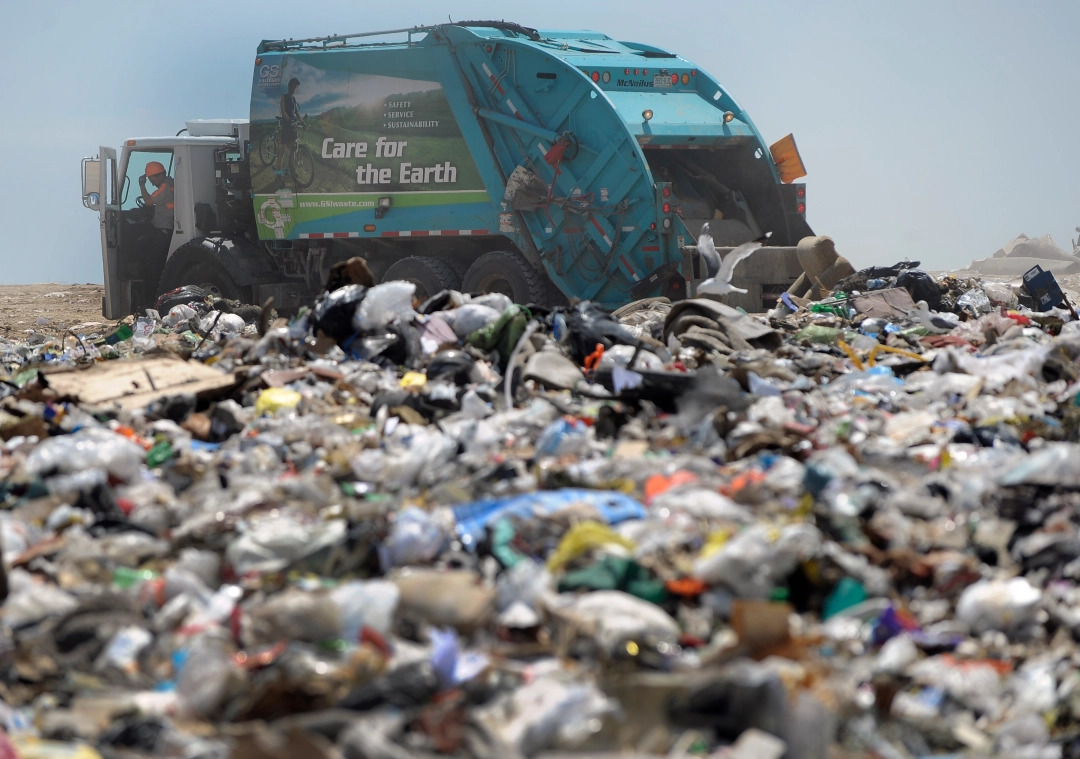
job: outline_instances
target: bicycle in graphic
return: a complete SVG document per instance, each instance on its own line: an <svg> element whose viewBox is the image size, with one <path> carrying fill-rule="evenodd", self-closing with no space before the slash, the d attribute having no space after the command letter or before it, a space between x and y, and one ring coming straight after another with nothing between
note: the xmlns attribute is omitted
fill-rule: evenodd
<svg viewBox="0 0 1080 759"><path fill-rule="evenodd" d="M296 187L301 189L310 186L314 180L315 166L315 160L312 151L300 141L299 129L306 128L306 124L300 121L294 121L292 125L296 136L289 158L289 168L290 174ZM258 153L263 166L272 166L275 162L280 145L282 126L282 116L277 116L277 128L265 134L260 141Z"/></svg>

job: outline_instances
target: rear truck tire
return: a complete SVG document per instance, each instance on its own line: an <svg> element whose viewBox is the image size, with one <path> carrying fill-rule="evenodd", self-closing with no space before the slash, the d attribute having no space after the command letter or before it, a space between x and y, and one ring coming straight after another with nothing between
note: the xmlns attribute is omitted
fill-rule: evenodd
<svg viewBox="0 0 1080 759"><path fill-rule="evenodd" d="M158 286L159 296L185 285L195 285L209 292L215 299L222 298L233 300L241 298L241 289L222 264L196 250L193 255L179 255L179 250L170 258L163 269Z"/></svg>
<svg viewBox="0 0 1080 759"><path fill-rule="evenodd" d="M296 145L290 157L290 165L295 187L300 190L311 185L314 179L315 166L313 154L305 145Z"/></svg>
<svg viewBox="0 0 1080 759"><path fill-rule="evenodd" d="M277 135L271 132L264 135L260 141L258 151L260 160L263 166L270 166L274 161L277 155Z"/></svg>
<svg viewBox="0 0 1080 759"><path fill-rule="evenodd" d="M473 260L474 259L468 257L452 255L444 259L439 259L453 270L456 276L459 288Z"/></svg>
<svg viewBox="0 0 1080 759"><path fill-rule="evenodd" d="M421 303L445 289L459 289L460 278L449 265L440 259L428 257L410 256L394 263L387 270L381 281L401 280L413 283L416 287L414 298Z"/></svg>
<svg viewBox="0 0 1080 759"><path fill-rule="evenodd" d="M546 302L547 288L547 278L536 269L519 253L507 251L493 251L480 256L469 268L465 275L462 285L464 291L470 293L490 293L497 292L507 295L514 303L523 304L533 303L540 304Z"/></svg>

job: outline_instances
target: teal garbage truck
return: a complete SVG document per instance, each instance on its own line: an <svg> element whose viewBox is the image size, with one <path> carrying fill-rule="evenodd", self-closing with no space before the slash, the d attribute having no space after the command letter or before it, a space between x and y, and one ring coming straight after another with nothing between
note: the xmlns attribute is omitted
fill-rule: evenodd
<svg viewBox="0 0 1080 759"><path fill-rule="evenodd" d="M221 296L261 303L271 295L280 309L296 308L321 291L334 264L356 256L364 258L377 281L404 279L416 283L418 298L449 288L472 292L502 291L518 302L553 303L579 297L611 308L650 296L685 297L704 273L693 246L706 221L719 251L769 234L767 246L736 270L736 282L749 290L737 304L756 311L768 306L801 274L793 247L809 234L802 163L791 135L768 146L746 112L717 80L676 53L587 31L542 31L503 21L475 21L362 34L261 42L255 56L249 118L190 120L176 136L130 139L83 161L83 204L100 214L105 291L103 314L120 319L180 285L197 284ZM148 231L163 217L145 202L137 181L155 161L173 181L174 206L166 244L147 246Z"/></svg>

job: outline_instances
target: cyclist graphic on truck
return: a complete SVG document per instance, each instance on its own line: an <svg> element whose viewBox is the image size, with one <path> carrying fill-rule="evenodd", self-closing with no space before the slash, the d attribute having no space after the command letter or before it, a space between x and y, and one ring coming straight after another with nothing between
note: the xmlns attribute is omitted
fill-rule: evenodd
<svg viewBox="0 0 1080 759"><path fill-rule="evenodd" d="M289 80L287 92L282 95L280 101L281 122L280 139L280 148L275 168L281 170L286 152L291 156L298 135L297 129L303 125L303 119L300 113L296 97L296 92L299 87L300 82L298 78L294 77Z"/></svg>
<svg viewBox="0 0 1080 759"><path fill-rule="evenodd" d="M314 178L314 157L310 149L300 141L298 130L307 126L300 111L296 95L301 80L293 76L289 81L287 91L281 96L279 104L280 115L276 117L278 130L265 134L259 144L259 157L264 165L272 165L276 175L290 174L294 185L301 189L310 186ZM287 167L287 172L282 170Z"/></svg>

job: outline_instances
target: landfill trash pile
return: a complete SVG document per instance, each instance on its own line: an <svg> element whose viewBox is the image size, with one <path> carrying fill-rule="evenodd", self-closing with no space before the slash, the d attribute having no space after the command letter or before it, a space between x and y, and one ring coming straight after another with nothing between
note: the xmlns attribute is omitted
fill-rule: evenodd
<svg viewBox="0 0 1080 759"><path fill-rule="evenodd" d="M448 290L419 305L409 283L343 284L291 319L189 290L108 332L37 342L0 341L0 532L4 554L0 755L24 757L526 757L705 756L744 759L955 756L1080 757L1080 544L1080 324L1065 307L1036 312L1030 295L1006 285L930 275L907 263L858 271L821 301L784 296L771 313L752 316L710 299L638 301L610 314L585 301L551 311Z"/></svg>

